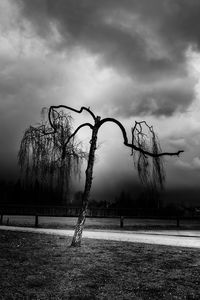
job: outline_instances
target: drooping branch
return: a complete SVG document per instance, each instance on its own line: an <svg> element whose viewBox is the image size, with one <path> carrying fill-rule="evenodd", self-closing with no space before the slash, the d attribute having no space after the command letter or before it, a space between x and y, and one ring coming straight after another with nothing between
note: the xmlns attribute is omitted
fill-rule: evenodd
<svg viewBox="0 0 200 300"><path fill-rule="evenodd" d="M21 176L24 182L24 183L34 185L36 181L45 186L53 187L60 190L64 197L69 191L69 186L71 175L80 175L80 168L82 160L87 156L85 152L83 152L74 138L71 133L71 117L62 111L55 113L54 119L56 123L56 132L53 131L48 121L43 120L41 125L31 126L26 130L22 139L18 155L18 159L21 169ZM66 145L65 141L70 139L70 140Z"/></svg>
<svg viewBox="0 0 200 300"><path fill-rule="evenodd" d="M143 149L141 144L140 148L133 143L132 144L128 142L127 134L125 129L121 122L113 118L105 118L100 121L99 127L105 123L108 122L112 122L118 125L121 130L123 137L124 141L124 145L132 149L133 150L138 151L143 154L146 155L153 157L168 156L177 156L181 153L185 151L181 150L180 150L176 152L159 152L157 153L148 151ZM145 122L145 123L147 122L143 121L141 122ZM140 122L136 122L136 124L138 123Z"/></svg>
<svg viewBox="0 0 200 300"><path fill-rule="evenodd" d="M139 176L142 183L146 186L153 197L158 191L163 189L165 178L165 174L163 160L163 156L157 156L158 153L163 153L158 139L153 129L153 127L148 125L144 120L140 122L136 122L132 130L132 144L136 145L144 150L155 154L155 156L151 157L141 152L137 152L132 150L132 152L134 163L138 171Z"/></svg>

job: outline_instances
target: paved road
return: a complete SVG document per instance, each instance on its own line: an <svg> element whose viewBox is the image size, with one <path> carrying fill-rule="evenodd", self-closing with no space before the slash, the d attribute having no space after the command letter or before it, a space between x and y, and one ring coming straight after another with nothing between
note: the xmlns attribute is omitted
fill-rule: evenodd
<svg viewBox="0 0 200 300"><path fill-rule="evenodd" d="M83 237L88 238L108 240L119 241L133 242L137 243L156 244L163 245L184 247L193 248L200 248L200 231L140 231L135 232L131 231L125 231L121 232L117 231L88 230L84 230ZM26 232L40 233L60 235L67 236L73 236L73 230L52 229L36 228L24 227L4 226L0 226L0 230L6 230Z"/></svg>

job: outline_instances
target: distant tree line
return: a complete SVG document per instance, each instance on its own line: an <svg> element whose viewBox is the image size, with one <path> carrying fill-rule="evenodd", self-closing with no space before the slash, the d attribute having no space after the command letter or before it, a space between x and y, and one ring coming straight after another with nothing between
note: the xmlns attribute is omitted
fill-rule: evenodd
<svg viewBox="0 0 200 300"><path fill-rule="evenodd" d="M138 194L134 196L124 189L111 201L108 201L107 199L99 201L93 198L90 199L88 209L107 210L109 215L109 210L115 210L118 215L131 216L164 216L173 216L179 214L183 215L186 212L193 213L192 209L189 210L182 205L181 207L174 203L170 203L166 205L162 205L158 206L158 202L154 198L150 199L148 191L141 190ZM19 179L16 183L2 180L0 182L0 205L25 206L63 206L62 191L55 187L45 186L36 181L35 181L34 185L23 185ZM76 207L81 208L82 204L82 191L77 191L69 196L71 200L67 205L67 207Z"/></svg>

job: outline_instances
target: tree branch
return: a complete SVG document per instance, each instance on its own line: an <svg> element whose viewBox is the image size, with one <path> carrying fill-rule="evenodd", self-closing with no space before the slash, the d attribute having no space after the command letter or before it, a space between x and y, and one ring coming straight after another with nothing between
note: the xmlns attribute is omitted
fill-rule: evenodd
<svg viewBox="0 0 200 300"><path fill-rule="evenodd" d="M87 111L92 117L95 122L95 120L96 118L92 111L91 111L89 107L88 108L84 107L80 107L82 108L79 110L77 110L68 106L64 105L59 105L57 106L50 106L48 114L49 121L52 127L55 131L55 128L51 120L51 111L56 109L63 108L68 109L77 113L82 113L83 110Z"/></svg>
<svg viewBox="0 0 200 300"><path fill-rule="evenodd" d="M118 125L122 132L123 137L124 141L124 145L131 148L132 149L138 151L143 154L146 155L153 157L158 157L167 155L170 156L179 156L180 153L185 152L182 150L180 150L176 152L164 152L156 154L152 153L148 151L146 151L141 148L129 143L128 140L125 128L124 127L119 121L113 118L105 118L101 120L99 124L99 127L105 123L108 122L112 122Z"/></svg>
<svg viewBox="0 0 200 300"><path fill-rule="evenodd" d="M89 123L86 123L82 124L78 127L77 128L73 133L70 137L69 135L69 137L65 143L64 144L65 147L73 136L74 137L78 131L82 128L86 126L89 126L92 130L93 128L93 126Z"/></svg>
<svg viewBox="0 0 200 300"><path fill-rule="evenodd" d="M170 156L179 156L180 154L181 153L185 151L181 150L180 150L176 152L168 152L154 153L144 150L140 147L138 147L135 145L128 142L127 134L125 129L121 122L113 118L105 118L100 121L99 121L98 125L99 129L104 123L108 122L112 122L118 125L118 126L121 130L123 137L124 141L124 145L132 149L133 150L138 151L143 154L146 155L153 157L159 157L167 155ZM64 108L78 113L82 113L83 110L87 111L92 117L96 122L96 118L94 114L90 109L90 108L83 107L79 110L70 107L65 105L59 105L57 106L50 106L48 114L49 122L51 126L54 130L54 134L56 131L56 129L51 119L51 112L55 110L55 109ZM92 130L94 126L89 123L85 123L81 125L80 125L75 131L68 139L65 143L66 146L69 141L79 130L80 129L85 126L89 126ZM137 124L145 123L151 131L153 127L149 127L145 121L141 121L143 122L135 122L135 126L134 126L133 130L135 129Z"/></svg>

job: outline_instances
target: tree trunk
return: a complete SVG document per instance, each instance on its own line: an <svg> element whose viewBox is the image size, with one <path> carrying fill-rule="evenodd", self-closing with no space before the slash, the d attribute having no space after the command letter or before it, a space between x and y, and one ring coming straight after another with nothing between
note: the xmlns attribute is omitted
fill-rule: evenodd
<svg viewBox="0 0 200 300"><path fill-rule="evenodd" d="M85 186L82 201L82 206L80 214L78 218L74 234L72 241L71 246L76 247L80 247L81 245L82 233L86 217L87 208L88 206L89 198L92 182L93 176L92 178L93 173L93 169L95 156L95 153L97 141L97 137L98 129L99 129L98 122L100 121L100 117L96 117L95 124L92 131L92 137L90 143L90 148L88 160L88 163L86 171L86 175Z"/></svg>
<svg viewBox="0 0 200 300"><path fill-rule="evenodd" d="M63 158L62 160L60 169L59 180L60 181L59 183L61 191L60 190L61 196L61 201L62 205L67 206L69 203L69 183L68 176L66 176L65 171L66 165L65 167L64 160Z"/></svg>

